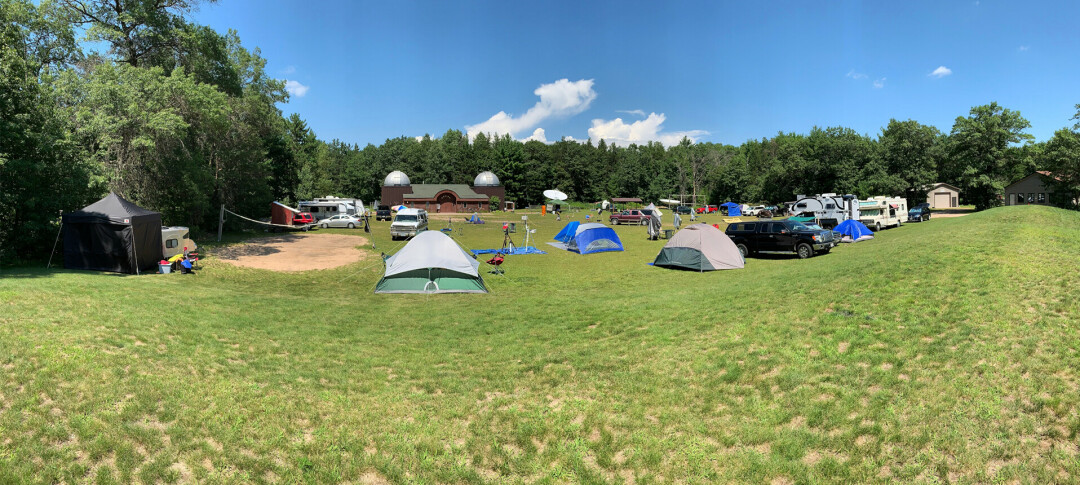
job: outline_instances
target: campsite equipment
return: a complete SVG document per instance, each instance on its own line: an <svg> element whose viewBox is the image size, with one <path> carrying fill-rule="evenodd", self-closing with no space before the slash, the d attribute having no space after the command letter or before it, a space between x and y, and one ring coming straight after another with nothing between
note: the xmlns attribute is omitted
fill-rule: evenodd
<svg viewBox="0 0 1080 485"><path fill-rule="evenodd" d="M687 227L675 234L660 252L654 261L653 265L667 268L693 270L700 272L727 269L740 269L744 267L744 260L738 248L727 235L715 227L705 224L694 224Z"/></svg>
<svg viewBox="0 0 1080 485"><path fill-rule="evenodd" d="M171 273L171 263L165 260L163 260L158 263L159 273L163 274L167 274Z"/></svg>
<svg viewBox="0 0 1080 485"><path fill-rule="evenodd" d="M162 243L161 214L138 206L113 193L79 211L62 215L64 267L70 269L80 269L140 274L142 270L154 269L162 258Z"/></svg>
<svg viewBox="0 0 1080 485"><path fill-rule="evenodd" d="M579 221L572 221L565 226L555 237L554 239L563 243L569 243L570 239L572 239L575 234L580 223Z"/></svg>
<svg viewBox="0 0 1080 485"><path fill-rule="evenodd" d="M847 220L842 222L833 229L837 232L841 232L842 236L841 242L856 242L873 239L873 232L862 223L856 220Z"/></svg>
<svg viewBox="0 0 1080 485"><path fill-rule="evenodd" d="M478 213L474 212L471 217L467 220L467 223L474 224L484 224L485 222L479 217Z"/></svg>
<svg viewBox="0 0 1080 485"><path fill-rule="evenodd" d="M731 217L742 216L741 205L733 202L726 202L718 207L726 209L727 216Z"/></svg>
<svg viewBox="0 0 1080 485"><path fill-rule="evenodd" d="M656 240L660 237L662 225L660 217L659 217L654 213L648 216L647 225L647 232L650 240Z"/></svg>
<svg viewBox="0 0 1080 485"><path fill-rule="evenodd" d="M418 234L399 251L386 259L386 269L383 277L376 285L375 293L488 293L487 289L477 270L480 263L461 248L449 236L437 231L426 231Z"/></svg>
<svg viewBox="0 0 1080 485"><path fill-rule="evenodd" d="M546 198L558 201L564 201L569 197L564 193L557 190L552 189L543 191L543 194Z"/></svg>
<svg viewBox="0 0 1080 485"><path fill-rule="evenodd" d="M615 231L609 227L598 223L587 223L578 225L566 243L547 243L551 245L563 249L581 254L611 251L624 251L621 241Z"/></svg>
<svg viewBox="0 0 1080 485"><path fill-rule="evenodd" d="M500 268L504 261L504 257L502 253L495 253L495 256L490 259L486 261L487 264L495 266L495 270L492 271L492 274L504 274L504 271Z"/></svg>
<svg viewBox="0 0 1080 485"><path fill-rule="evenodd" d="M656 205L651 203L644 209L649 210L651 210L653 214L658 215L656 216L661 217L664 215L662 211L655 206Z"/></svg>

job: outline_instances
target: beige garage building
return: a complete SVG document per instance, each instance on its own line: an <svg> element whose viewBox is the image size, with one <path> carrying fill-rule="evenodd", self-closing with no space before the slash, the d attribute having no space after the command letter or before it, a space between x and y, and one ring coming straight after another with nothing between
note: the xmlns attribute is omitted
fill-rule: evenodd
<svg viewBox="0 0 1080 485"><path fill-rule="evenodd" d="M930 186L927 192L927 202L931 208L954 208L959 206L959 188L945 183L937 183Z"/></svg>

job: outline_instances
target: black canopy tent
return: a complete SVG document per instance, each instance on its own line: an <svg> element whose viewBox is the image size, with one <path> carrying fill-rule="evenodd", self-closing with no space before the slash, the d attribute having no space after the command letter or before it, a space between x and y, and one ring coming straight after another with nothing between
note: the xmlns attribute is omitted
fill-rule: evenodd
<svg viewBox="0 0 1080 485"><path fill-rule="evenodd" d="M135 274L147 270L154 271L158 262L162 257L161 214L135 205L113 192L104 198L78 211L62 216L64 268L106 271Z"/></svg>

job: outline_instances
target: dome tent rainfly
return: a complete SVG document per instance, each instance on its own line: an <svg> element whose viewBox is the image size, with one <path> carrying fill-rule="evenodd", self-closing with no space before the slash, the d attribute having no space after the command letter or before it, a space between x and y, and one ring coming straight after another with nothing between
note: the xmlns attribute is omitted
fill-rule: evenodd
<svg viewBox="0 0 1080 485"><path fill-rule="evenodd" d="M64 268L118 272L133 274L147 271L155 273L158 261L162 259L162 241L161 214L140 207L112 192L104 198L78 211L62 215L63 249Z"/></svg>
<svg viewBox="0 0 1080 485"><path fill-rule="evenodd" d="M842 222L833 229L833 230L842 234L841 242L857 242L874 238L873 233L869 228L859 221L851 219Z"/></svg>
<svg viewBox="0 0 1080 485"><path fill-rule="evenodd" d="M711 225L705 224L695 224L686 227L674 235L657 256L653 265L667 268L692 270L701 272L728 269L739 269L744 268L744 259L737 247L724 232Z"/></svg>
<svg viewBox="0 0 1080 485"><path fill-rule="evenodd" d="M488 293L487 289L477 270L480 263L461 248L448 236L439 231L424 231L417 235L399 251L386 260L386 269L383 277L376 285L375 293Z"/></svg>
<svg viewBox="0 0 1080 485"><path fill-rule="evenodd" d="M548 243L554 246L581 254L611 251L623 251L623 246L616 232L611 228L599 223L578 224L575 229L570 229L570 224L559 234L566 238L565 232L572 232L565 244L555 243Z"/></svg>
<svg viewBox="0 0 1080 485"><path fill-rule="evenodd" d="M580 223L579 221L572 221L565 226L554 238L554 239L563 243L568 243L574 236Z"/></svg>

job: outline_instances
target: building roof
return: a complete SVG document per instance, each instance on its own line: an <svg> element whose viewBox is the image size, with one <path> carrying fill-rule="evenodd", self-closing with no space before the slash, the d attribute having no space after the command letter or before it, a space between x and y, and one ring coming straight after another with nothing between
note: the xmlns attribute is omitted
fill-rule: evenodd
<svg viewBox="0 0 1080 485"><path fill-rule="evenodd" d="M410 185L410 181L407 175L400 171L395 170L388 174L384 180L384 186L406 186Z"/></svg>
<svg viewBox="0 0 1080 485"><path fill-rule="evenodd" d="M1019 183L1024 181L1032 177L1039 176L1041 180L1042 177L1051 178L1060 181L1060 177L1048 171L1038 171L1023 177L1012 182L1005 187L1007 189L1012 186Z"/></svg>
<svg viewBox="0 0 1080 485"><path fill-rule="evenodd" d="M467 184L416 184L411 186L412 192L404 195L404 199L433 199L440 192L446 190L453 191L459 199L476 199L489 200L488 196L476 193Z"/></svg>
<svg viewBox="0 0 1080 485"><path fill-rule="evenodd" d="M636 202L640 203L643 200L639 198L611 198L612 202L618 203L622 202L623 203Z"/></svg>
<svg viewBox="0 0 1080 485"><path fill-rule="evenodd" d="M929 185L926 190L928 192L943 186L959 193L960 189L959 188L950 184L944 183L935 183Z"/></svg>
<svg viewBox="0 0 1080 485"><path fill-rule="evenodd" d="M474 180L473 187L485 186L500 186L500 181L494 173L490 171L484 171L477 175L477 176Z"/></svg>

